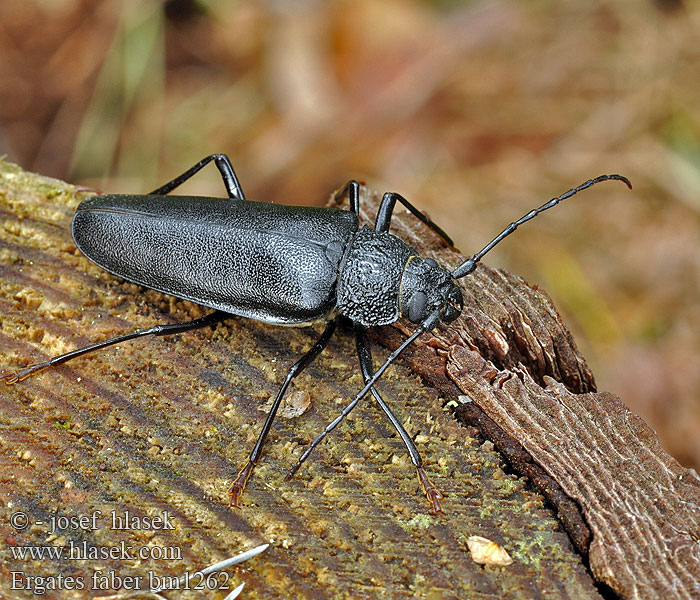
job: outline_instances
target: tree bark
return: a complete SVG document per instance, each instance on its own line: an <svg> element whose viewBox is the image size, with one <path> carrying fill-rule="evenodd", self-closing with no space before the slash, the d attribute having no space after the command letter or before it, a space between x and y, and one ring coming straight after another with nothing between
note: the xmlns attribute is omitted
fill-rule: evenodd
<svg viewBox="0 0 700 600"><path fill-rule="evenodd" d="M70 362L3 389L0 398L0 531L5 542L0 574L2 597L30 598L31 576L62 589L46 591L46 598L85 598L146 588L150 577L182 576L260 543L271 542L267 552L229 572L231 588L244 580L244 598L594 598L614 592L624 598L697 597L700 482L661 449L652 431L614 396L595 392L594 379L547 295L517 277L483 266L463 281L465 308L462 318L419 339L377 385L415 440L433 484L444 493L443 514L432 513L399 437L369 396L323 443L289 483L283 476L308 444L362 386L352 336L341 332L289 389L299 409L279 415L238 509L228 509L227 488L246 459L287 370L313 343L322 329L278 327L234 317L212 329L130 342ZM0 371L10 371L93 342L158 323L186 322L209 310L129 283L100 270L77 251L69 233L72 213L86 193L0 161ZM453 267L462 259L413 218L397 212L391 230L424 254ZM96 552L121 545L130 552L103 557L21 560L10 551L29 546L84 547ZM466 540L476 534L504 546L514 561L510 566L481 566L471 559ZM400 322L371 332L375 343L394 349L414 327ZM113 528L112 517L127 513L133 516L165 516L173 530L140 520L125 529ZM370 221L378 199L363 188L363 216ZM203 597L199 590L162 593L167 598ZM51 517L73 517L54 533ZM68 576L84 583L84 589L69 590ZM226 590L208 591L204 597L224 598ZM385 353L375 348L376 365ZM25 513L26 528L15 519Z"/></svg>

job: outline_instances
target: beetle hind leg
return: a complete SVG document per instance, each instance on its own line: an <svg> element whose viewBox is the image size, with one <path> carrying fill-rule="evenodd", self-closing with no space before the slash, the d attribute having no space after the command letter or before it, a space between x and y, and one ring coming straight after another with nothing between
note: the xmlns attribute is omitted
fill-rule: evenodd
<svg viewBox="0 0 700 600"><path fill-rule="evenodd" d="M224 154L213 154L204 158L188 170L169 182L149 193L152 195L165 195L192 177L211 161L214 161L221 175L229 197L234 200L245 200L245 196L229 158Z"/></svg>
<svg viewBox="0 0 700 600"><path fill-rule="evenodd" d="M150 335L162 336L179 333L208 326L229 318L230 314L218 310L202 317L189 322L163 325L157 325L148 329L136 331L109 339L53 357L46 361L33 364L13 373L0 376L0 380L4 380L8 386L22 381L33 375L51 367L57 366L78 357L101 349L113 345L133 339Z"/></svg>

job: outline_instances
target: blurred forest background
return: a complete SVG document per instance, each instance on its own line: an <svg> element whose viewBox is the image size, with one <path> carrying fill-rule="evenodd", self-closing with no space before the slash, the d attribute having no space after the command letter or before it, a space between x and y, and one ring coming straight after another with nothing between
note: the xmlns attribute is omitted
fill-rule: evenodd
<svg viewBox="0 0 700 600"><path fill-rule="evenodd" d="M249 199L320 205L349 178L361 178L378 191L399 191L446 229L463 252L472 254L508 223L539 204L596 175L618 171L633 180L633 192L616 182L604 183L528 224L487 257L488 264L517 272L552 295L594 371L600 389L614 392L658 431L666 448L687 467L700 466L700 4L699 0L538 1L378 0L316 1L150 0L2 0L0 7L0 154L30 170L111 192L148 192L214 151L229 153ZM223 187L213 167L186 187L187 191L220 196Z"/></svg>

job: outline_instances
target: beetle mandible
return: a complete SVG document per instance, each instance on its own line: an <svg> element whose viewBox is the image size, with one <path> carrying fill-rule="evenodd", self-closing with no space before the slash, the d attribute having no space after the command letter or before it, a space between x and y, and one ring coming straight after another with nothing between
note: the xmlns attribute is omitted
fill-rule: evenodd
<svg viewBox="0 0 700 600"><path fill-rule="evenodd" d="M262 447L290 382L313 361L330 341L342 316L353 322L358 356L365 386L304 452L286 476L289 480L327 433L331 432L370 391L399 434L418 473L419 484L435 511L440 511L442 494L429 480L414 442L373 385L390 365L419 335L458 318L464 305L458 280L473 272L484 255L524 222L594 184L607 180L621 180L631 189L630 180L618 174L600 175L532 210L494 237L484 248L450 271L431 258L423 258L402 240L388 232L397 201L452 246L449 235L398 193L384 193L373 229L359 224L359 183L351 180L340 193L349 195L349 210L289 206L247 201L228 156L214 153L148 195L98 195L81 202L73 218L72 235L81 253L104 269L130 281L216 310L191 322L156 326L122 335L37 363L2 378L10 385L43 370L98 349L146 335L162 336L210 326L235 315L281 325L304 325L325 317L331 318L316 343L289 370L244 467L240 470L229 491L231 505L236 507L262 451ZM375 372L366 328L393 323L402 316L418 326ZM165 196L214 160L228 192L228 198Z"/></svg>

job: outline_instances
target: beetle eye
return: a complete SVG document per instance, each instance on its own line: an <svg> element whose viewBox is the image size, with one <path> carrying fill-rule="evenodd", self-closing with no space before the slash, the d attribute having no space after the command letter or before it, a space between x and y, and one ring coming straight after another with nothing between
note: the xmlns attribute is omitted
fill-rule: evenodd
<svg viewBox="0 0 700 600"><path fill-rule="evenodd" d="M408 316L410 321L414 323L418 323L422 321L427 302L427 295L421 291L416 291L411 297L409 304L409 309Z"/></svg>

